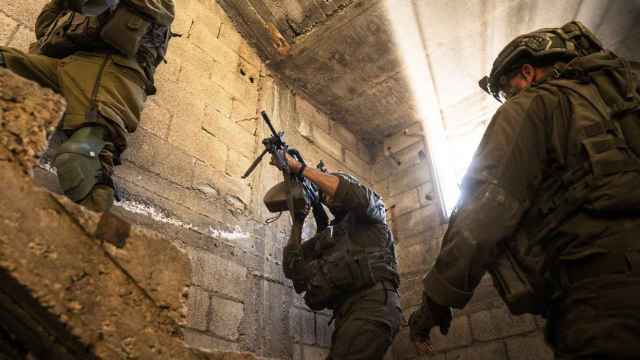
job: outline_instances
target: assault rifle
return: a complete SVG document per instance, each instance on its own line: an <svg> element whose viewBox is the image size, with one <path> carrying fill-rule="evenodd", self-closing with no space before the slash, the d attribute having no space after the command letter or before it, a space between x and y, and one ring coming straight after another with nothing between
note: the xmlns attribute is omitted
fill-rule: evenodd
<svg viewBox="0 0 640 360"><path fill-rule="evenodd" d="M262 110L261 117L267 125L271 133L270 137L263 139L262 143L265 147L264 151L258 156L250 166L242 177L243 179L248 177L256 168L266 154L272 154L278 168L281 169L284 181L271 188L264 197L264 202L270 212L280 212L288 210L293 218L296 213L305 212L311 207L317 226L319 232L328 226L328 217L320 201L320 191L317 186L300 174L294 174L289 167L285 155L288 154L293 158L302 164L306 164L302 156L298 150L289 147L284 140L284 132L277 132L273 126L266 112Z"/></svg>

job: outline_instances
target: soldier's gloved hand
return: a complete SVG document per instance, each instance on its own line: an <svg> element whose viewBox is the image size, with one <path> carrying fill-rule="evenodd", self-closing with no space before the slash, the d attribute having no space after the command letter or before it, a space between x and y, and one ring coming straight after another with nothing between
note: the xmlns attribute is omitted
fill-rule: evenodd
<svg viewBox="0 0 640 360"><path fill-rule="evenodd" d="M297 165L297 161L296 161L287 154L285 153L281 150L277 150L278 152L278 156L286 160L286 164L283 163L279 161L277 157L273 154L271 154L271 156L270 165L271 165L277 168L282 171L285 171L287 165L291 170L293 173L295 169L292 165Z"/></svg>
<svg viewBox="0 0 640 360"><path fill-rule="evenodd" d="M440 332L444 335L448 334L452 317L451 309L449 307L438 304L425 294L423 297L423 302L419 309L412 314L409 321L411 340L416 343L427 343L431 340L429 334L431 329L435 326L439 326Z"/></svg>

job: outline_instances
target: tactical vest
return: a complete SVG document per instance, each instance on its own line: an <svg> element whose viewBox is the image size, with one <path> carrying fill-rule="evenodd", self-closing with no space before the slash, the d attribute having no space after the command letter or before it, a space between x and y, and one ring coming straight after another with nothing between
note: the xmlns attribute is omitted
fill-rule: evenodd
<svg viewBox="0 0 640 360"><path fill-rule="evenodd" d="M351 295L360 290L368 288L381 281L389 281L396 289L399 284L399 278L395 253L391 232L386 224L377 224L371 226L382 226L388 237L387 247L362 247L354 244L349 233L353 219L351 215L348 215L336 225L329 226L324 230L305 243L314 245L312 249L305 248L305 262L303 269L306 286L306 292L303 298L310 309L318 311L327 308L334 309Z"/></svg>
<svg viewBox="0 0 640 360"><path fill-rule="evenodd" d="M536 199L524 218L513 239L502 248L502 254L490 271L499 292L513 313L542 313L550 291L548 281L542 276L549 267L551 259L541 245L542 240L578 210L587 211L597 216L608 216L640 213L640 142L640 90L638 86L638 74L634 73L630 63L610 53L599 53L574 60L566 66L557 67L552 79L538 86L558 95L563 113L571 116L569 134L561 134L572 137L580 145L568 150L566 164L555 169L540 185Z"/></svg>
<svg viewBox="0 0 640 360"><path fill-rule="evenodd" d="M56 58L64 58L78 51L113 51L127 58L135 59L144 72L149 84L146 89L148 94L156 93L153 80L156 67L164 60L172 33L169 26L164 26L155 22L150 18L122 1L115 9L98 16L86 16L70 10L63 10L38 41L39 50L44 55Z"/></svg>

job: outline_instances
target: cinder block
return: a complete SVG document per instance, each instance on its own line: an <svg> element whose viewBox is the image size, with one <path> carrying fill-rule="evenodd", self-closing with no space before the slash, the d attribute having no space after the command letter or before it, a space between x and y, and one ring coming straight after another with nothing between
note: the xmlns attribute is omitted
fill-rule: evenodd
<svg viewBox="0 0 640 360"><path fill-rule="evenodd" d="M239 56L246 61L253 65L257 67L259 67L263 64L260 58L252 47L245 41L243 41L240 45L239 52Z"/></svg>
<svg viewBox="0 0 640 360"><path fill-rule="evenodd" d="M375 182L373 182L372 189L377 193L382 196L383 199L386 205L387 201L387 198L389 198L389 183L388 179L384 179L386 180L382 180Z"/></svg>
<svg viewBox="0 0 640 360"><path fill-rule="evenodd" d="M7 46L19 49L27 52L31 44L36 41L36 39L34 31L22 25L21 24Z"/></svg>
<svg viewBox="0 0 640 360"><path fill-rule="evenodd" d="M512 315L506 307L500 307L502 308L483 311L470 315L473 334L474 339L482 341L488 341L529 332L536 329L535 323L532 317L528 314L517 316Z"/></svg>
<svg viewBox="0 0 640 360"><path fill-rule="evenodd" d="M358 140L357 143L356 148L356 152L358 155L358 157L364 161L369 164L373 164L373 160L372 151L370 148L370 146Z"/></svg>
<svg viewBox="0 0 640 360"><path fill-rule="evenodd" d="M332 335L335 329L335 323L333 322L329 324L331 317L324 315L320 313L316 313L316 327L317 337L316 342L319 346L327 348L331 346L332 340Z"/></svg>
<svg viewBox="0 0 640 360"><path fill-rule="evenodd" d="M507 348L509 359L528 360L550 360L554 359L553 352L544 341L542 334L536 334L530 336L510 338L506 340Z"/></svg>
<svg viewBox="0 0 640 360"><path fill-rule="evenodd" d="M396 336L392 345L392 351L395 359L412 359L418 356L415 345L410 339L409 326L405 327L402 327L399 332Z"/></svg>
<svg viewBox="0 0 640 360"><path fill-rule="evenodd" d="M289 314L290 320L290 335L294 341L308 345L313 345L316 341L316 320L313 312L296 308L292 308Z"/></svg>
<svg viewBox="0 0 640 360"><path fill-rule="evenodd" d="M424 243L420 243L409 246L404 246L403 244L399 244L396 248L397 257L399 269L398 269L401 274L422 271L420 272L425 273L427 269L432 267L435 261L435 257L437 254L431 245L426 240Z"/></svg>
<svg viewBox="0 0 640 360"><path fill-rule="evenodd" d="M240 178L250 166L253 160L248 158L233 150L229 150L227 159L226 172L229 176L236 178Z"/></svg>
<svg viewBox="0 0 640 360"><path fill-rule="evenodd" d="M260 68L253 65L243 59L239 58L238 54L223 46L219 41L215 41L216 49L217 53L214 57L215 62L211 70L211 79L223 88L235 98L243 102L248 106L252 106L257 103L258 95L258 85L260 81Z"/></svg>
<svg viewBox="0 0 640 360"><path fill-rule="evenodd" d="M238 351L239 347L237 343L223 340L206 334L201 333L188 329L184 329L184 340L188 347L203 350L216 351Z"/></svg>
<svg viewBox="0 0 640 360"><path fill-rule="evenodd" d="M48 0L41 0L19 1L4 0L0 2L0 7L5 14L21 23L30 29L34 28L37 17L44 5L50 1Z"/></svg>
<svg viewBox="0 0 640 360"><path fill-rule="evenodd" d="M209 133L201 130L195 134L195 138L192 139L192 143L188 146L185 142L187 141L186 137L182 138L183 144L187 151L187 152L192 151L191 155L203 161L213 167L221 170L226 168L226 161L228 150L226 145L216 137L213 136Z"/></svg>
<svg viewBox="0 0 640 360"><path fill-rule="evenodd" d="M290 300L291 292L289 288L276 283L264 280L259 286L264 291L260 294L264 296L262 317L263 316L262 328L263 334L265 334L263 342L264 348L264 356L269 357L276 357L284 353L288 350L289 345L284 340L289 334L287 328L289 313L289 307L285 304L290 304Z"/></svg>
<svg viewBox="0 0 640 360"><path fill-rule="evenodd" d="M207 331L208 321L207 317L210 304L210 295L205 291L192 285L189 289L189 294L187 308L188 313L187 318L187 326L191 328L203 331Z"/></svg>
<svg viewBox="0 0 640 360"><path fill-rule="evenodd" d="M419 198L421 206L429 206L437 201L435 192L433 182L429 181L429 182L423 184L418 188L419 192Z"/></svg>
<svg viewBox="0 0 640 360"><path fill-rule="evenodd" d="M148 100L145 104L141 117L141 121L140 126L145 129L146 129L157 136L163 139L168 139L169 126L171 121L171 113L158 105L154 100Z"/></svg>
<svg viewBox="0 0 640 360"><path fill-rule="evenodd" d="M242 127L246 131L250 134L256 135L256 128L258 121L263 121L259 117L258 112L255 106L250 106L246 105L242 102L236 99L233 99L231 112L230 117L230 121Z"/></svg>
<svg viewBox="0 0 640 360"><path fill-rule="evenodd" d="M203 127L207 133L214 136L219 141L225 144L231 149L238 152L248 158L253 158L256 151L256 139L254 135L247 132L244 128L233 122L226 116L217 112L213 112L209 109L206 109Z"/></svg>
<svg viewBox="0 0 640 360"><path fill-rule="evenodd" d="M335 159L339 161L343 161L343 146L327 133L319 128L313 127L312 131L312 135L313 143L317 146L322 150L330 155Z"/></svg>
<svg viewBox="0 0 640 360"><path fill-rule="evenodd" d="M347 167L352 170L357 177L367 180L370 179L371 172L370 169L371 164L368 164L361 159L353 152L349 150L345 150L344 155L344 162Z"/></svg>
<svg viewBox="0 0 640 360"><path fill-rule="evenodd" d="M223 19L219 29L217 38L227 47L231 50L239 54L240 54L240 50L241 44L245 42L245 41L228 18Z"/></svg>
<svg viewBox="0 0 640 360"><path fill-rule="evenodd" d="M430 334L433 344L434 351L446 351L451 349L465 346L469 346L472 342L471 332L469 326L469 322L467 316L462 316L452 319L451 326L448 335L442 335L437 327L433 329Z"/></svg>
<svg viewBox="0 0 640 360"><path fill-rule="evenodd" d="M418 189L413 189L408 191L407 191L385 199L385 205L389 208L394 206L396 207L392 210L394 215L395 216L399 216L416 209L422 207L418 197Z"/></svg>
<svg viewBox="0 0 640 360"><path fill-rule="evenodd" d="M352 132L342 125L335 122L331 122L331 134L335 137L337 141L341 143L345 146L351 149L356 149L358 141L356 137Z"/></svg>
<svg viewBox="0 0 640 360"><path fill-rule="evenodd" d="M389 152L396 153L416 143L424 140L424 136L422 134L422 127L418 122L408 128L397 133L389 137L384 140L384 149Z"/></svg>
<svg viewBox="0 0 640 360"><path fill-rule="evenodd" d="M241 321L244 315L244 306L242 303L224 299L212 295L211 300L211 317L209 323L209 330L217 335L230 340L237 340L239 333L238 329Z"/></svg>
<svg viewBox="0 0 640 360"><path fill-rule="evenodd" d="M171 113L174 117L176 127L182 127L194 123L200 126L204 115L205 104L199 96L194 96L194 94L178 85L174 82L167 80L157 82L156 85L158 92L153 98L158 104Z"/></svg>
<svg viewBox="0 0 640 360"><path fill-rule="evenodd" d="M329 118L316 109L314 106L305 99L297 95L295 103L295 110L299 121L307 121L311 123L314 127L318 128L327 133L329 133L330 129L330 122Z"/></svg>
<svg viewBox="0 0 640 360"><path fill-rule="evenodd" d="M153 162L150 170L158 174L162 177L184 186L189 186L193 178L193 171L195 160L193 157L180 150L174 146L162 141L162 146L156 148L157 152L155 161Z"/></svg>
<svg viewBox="0 0 640 360"><path fill-rule="evenodd" d="M463 309L455 310L456 313L469 315L470 316L475 313L504 307L504 303L495 289L489 275L487 273L480 282L480 283L476 288L472 297L468 304ZM486 282L488 278L489 283Z"/></svg>
<svg viewBox="0 0 640 360"><path fill-rule="evenodd" d="M17 22L6 15L4 12L0 11L0 44L6 46L8 43L12 34L15 32L18 26L18 22Z"/></svg>
<svg viewBox="0 0 640 360"><path fill-rule="evenodd" d="M422 208L408 212L394 219L394 230L399 239L422 233L429 233L438 227L439 225L440 216L436 207L432 205L432 206Z"/></svg>
<svg viewBox="0 0 640 360"><path fill-rule="evenodd" d="M127 161L121 166L116 167L117 180L129 193L134 194L137 198L148 199L161 209L165 209L172 214L170 217L184 222L202 226L205 230L214 219L219 221L224 218L226 209L220 205L215 196L209 196L202 192L192 190L188 187L180 186L144 170Z"/></svg>
<svg viewBox="0 0 640 360"><path fill-rule="evenodd" d="M302 347L305 346L297 343L295 343L293 344L292 355L292 360L303 360L303 351Z"/></svg>
<svg viewBox="0 0 640 360"><path fill-rule="evenodd" d="M422 302L422 296L424 288L423 283L423 278L426 273L424 274L412 274L408 276L405 275L401 276L401 282L399 291L400 293L401 307L404 309L408 309L420 305Z"/></svg>
<svg viewBox="0 0 640 360"><path fill-rule="evenodd" d="M155 84L158 89L164 89L169 87L169 83L173 87L177 83L182 64L182 54L175 44L175 42L179 40L174 39L170 44L166 57L166 63L161 63L158 67L154 76ZM153 98L156 99L155 95Z"/></svg>
<svg viewBox="0 0 640 360"><path fill-rule="evenodd" d="M327 349L314 346L310 346L304 345L303 348L303 359L306 360L325 360L329 354L329 350Z"/></svg>
<svg viewBox="0 0 640 360"><path fill-rule="evenodd" d="M390 177L390 184L389 195L392 196L406 191L418 187L418 186L431 180L431 175L429 169L424 162L419 164L396 172Z"/></svg>
<svg viewBox="0 0 640 360"><path fill-rule="evenodd" d="M174 117L168 138L170 142L196 158L200 159L217 168L223 170L225 166L226 158L226 146L220 141L214 138L202 130L203 108L202 104L195 103L190 99L184 98L174 105L179 108L184 108L191 105L193 109L181 111L173 107ZM170 107L175 104L169 104ZM164 96L162 100L166 100Z"/></svg>
<svg viewBox="0 0 640 360"><path fill-rule="evenodd" d="M483 344L474 345L468 348L448 352L446 355L447 360L489 360L487 359L496 360L508 360L504 343L500 342ZM511 359L520 359L519 357Z"/></svg>
<svg viewBox="0 0 640 360"><path fill-rule="evenodd" d="M231 194L236 196L248 205L251 203L251 189L247 180L243 180L239 178L234 178L226 175L224 171L213 168L205 163L196 161L194 168L194 178L192 186L195 189L201 189L206 192L207 188L216 190L219 193L224 195Z"/></svg>
<svg viewBox="0 0 640 360"><path fill-rule="evenodd" d="M243 266L231 261L205 251L192 248L188 250L192 265L193 280L195 284L205 289L230 296L241 300L245 295L247 269Z"/></svg>
<svg viewBox="0 0 640 360"><path fill-rule="evenodd" d="M129 149L123 153L124 159L133 162L133 163L158 175L163 178L184 186L189 186L192 181L195 160L193 156L188 154L164 140L155 136L143 128L139 128L129 139Z"/></svg>

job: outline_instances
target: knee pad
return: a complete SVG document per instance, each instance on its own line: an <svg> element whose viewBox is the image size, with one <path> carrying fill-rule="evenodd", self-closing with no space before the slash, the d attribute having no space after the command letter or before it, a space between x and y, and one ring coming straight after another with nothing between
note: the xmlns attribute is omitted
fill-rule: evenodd
<svg viewBox="0 0 640 360"><path fill-rule="evenodd" d="M83 200L97 184L103 184L113 187L112 179L106 174L99 157L100 153L108 143L104 139L108 131L101 127L90 126L82 128L75 131L72 136L57 149L53 164L56 168L60 185L66 196L76 202Z"/></svg>

